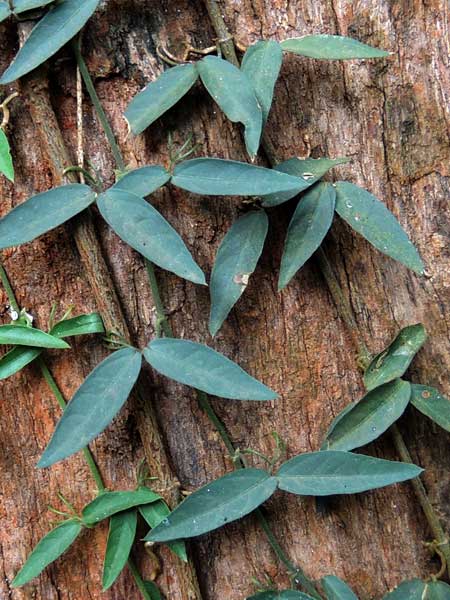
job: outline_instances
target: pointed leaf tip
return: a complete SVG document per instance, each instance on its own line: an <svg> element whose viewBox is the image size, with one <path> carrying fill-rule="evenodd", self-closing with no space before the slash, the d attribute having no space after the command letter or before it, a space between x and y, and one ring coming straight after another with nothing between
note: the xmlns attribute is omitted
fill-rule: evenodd
<svg viewBox="0 0 450 600"><path fill-rule="evenodd" d="M288 39L281 42L282 50L312 58L326 60L341 60L358 59L381 58L389 56L389 52L370 46L359 41L345 36L322 34L315 34L301 37Z"/></svg>

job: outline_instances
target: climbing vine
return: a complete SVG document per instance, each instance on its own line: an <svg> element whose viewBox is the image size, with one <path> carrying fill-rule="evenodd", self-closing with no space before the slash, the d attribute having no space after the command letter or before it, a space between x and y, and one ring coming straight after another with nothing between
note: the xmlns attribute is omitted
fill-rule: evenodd
<svg viewBox="0 0 450 600"><path fill-rule="evenodd" d="M40 541L14 579L13 588L27 584L70 547L81 532L109 518L109 532L104 561L103 590L110 588L127 564L144 599L162 598L154 581L144 581L130 557L139 515L150 529L144 540L150 553L154 544L167 544L180 561L189 562L184 540L215 530L252 512L290 578L292 590L274 590L271 582L258 582L256 594L247 600L307 599L349 600L357 598L347 584L333 575L314 582L299 565L293 564L270 528L260 507L278 490L301 496L323 497L358 493L410 480L434 537L432 548L442 560L439 573L403 583L384 597L393 600L412 598L450 598L450 587L440 579L450 567L450 542L419 478L422 468L414 465L396 423L409 404L450 433L450 402L431 386L407 382L404 375L427 338L421 323L403 328L389 346L374 357L362 342L362 338L321 246L336 214L378 250L421 275L425 269L418 252L394 215L373 194L350 182L321 180L334 167L348 162L348 158L293 158L279 163L264 139L263 130L270 111L284 52L322 60L379 59L389 53L343 36L311 35L282 41L262 40L247 48L236 44L243 57L239 65L233 41L213 0L206 3L219 43L205 50L188 47L181 58L160 47L157 54L171 66L132 99L125 113L132 134L139 135L176 103L199 81L231 122L243 124L243 138L251 163L194 155L198 151L190 138L178 149L169 137L168 163L128 170L102 107L82 55L79 33L98 6L99 0L24 0L0 1L0 19L39 15L39 20L0 80L4 86L31 73L70 41L80 73L116 160L116 182L108 188L84 165L66 165L59 175L70 181L25 200L0 220L0 250L27 243L83 213L86 217L94 203L108 226L144 259L158 319L155 338L137 348L123 324L113 298L105 309L109 274L95 288L100 312L72 317L70 309L58 319L55 306L46 331L36 328L31 313L19 306L4 266L0 266L0 278L9 299L11 324L0 326L0 344L11 347L0 359L0 379L9 378L35 361L63 413L36 467L46 469L82 450L99 493L77 514L70 500L60 495L65 510L50 509L63 519ZM215 335L246 288L266 243L269 216L265 210L295 199L298 203L288 228L279 274L279 290L285 288L307 260L315 256L344 322L357 345L367 393L361 399L350 403L332 422L319 449L286 459L285 443L274 433L275 454L268 457L253 449L238 450L209 402L209 394L233 401L276 401L278 394L211 347L184 339L175 339L161 299L154 264L197 285L206 285L206 278L179 234L146 198L168 184L201 196L245 196L247 209L230 228L219 246L209 282L211 301L209 329ZM149 465L138 465L134 490L107 490L89 444L104 431L126 402L137 384L144 360L157 373L195 389L199 405L219 433L235 469L195 491L180 502L167 502ZM45 349L70 350L67 338L102 334L111 352L88 376L67 405L45 361ZM8 138L9 104L18 97L15 92L0 103L0 172L13 183L14 170ZM402 462L376 458L353 452L390 431ZM95 240L84 236L84 264L95 280ZM254 164L260 148L271 168ZM250 456L261 457L267 468L253 468Z"/></svg>

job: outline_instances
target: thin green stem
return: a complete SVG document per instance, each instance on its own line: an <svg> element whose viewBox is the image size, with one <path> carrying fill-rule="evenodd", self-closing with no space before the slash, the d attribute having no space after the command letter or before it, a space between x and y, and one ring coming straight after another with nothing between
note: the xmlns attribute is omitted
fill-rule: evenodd
<svg viewBox="0 0 450 600"><path fill-rule="evenodd" d="M157 325L157 331L159 336L159 330L161 329L166 337L173 337L173 332L167 318L165 308L161 296L155 272L154 265L147 259L145 259L146 268L154 304L156 313Z"/></svg>
<svg viewBox="0 0 450 600"><path fill-rule="evenodd" d="M63 411L66 408L67 404L57 383L43 359L40 356L37 360L43 376L56 399L58 404ZM85 447L83 450L83 454L86 462L98 489L98 492L103 492L105 488L103 480L99 470L96 464L93 456L89 448Z"/></svg>
<svg viewBox="0 0 450 600"><path fill-rule="evenodd" d="M145 583L142 578L133 560L130 557L127 564L134 578L136 584L144 599L145 600L153 600L150 594L145 587Z"/></svg>
<svg viewBox="0 0 450 600"><path fill-rule="evenodd" d="M6 271L3 265L0 262L0 279L3 286L7 295L9 303L12 309L18 313L20 312L20 308L18 303L13 289L11 285Z"/></svg>
<svg viewBox="0 0 450 600"><path fill-rule="evenodd" d="M120 172L125 172L126 168L122 155L114 134L96 91L94 84L88 69L81 52L79 41L78 39L74 39L72 45L75 55L78 67L93 105L109 143L114 159Z"/></svg>

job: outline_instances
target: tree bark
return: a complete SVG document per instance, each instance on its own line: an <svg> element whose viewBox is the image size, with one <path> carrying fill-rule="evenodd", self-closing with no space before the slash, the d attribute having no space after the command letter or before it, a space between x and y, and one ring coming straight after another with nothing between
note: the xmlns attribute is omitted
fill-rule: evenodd
<svg viewBox="0 0 450 600"><path fill-rule="evenodd" d="M443 0L362 0L352 3L341 0L223 0L220 5L229 29L243 44L320 32L347 35L391 51L389 59L376 61L322 62L286 55L266 133L280 161L295 156L350 156L353 161L332 174L368 188L394 212L420 250L428 269L422 279L376 251L337 219L324 247L371 351L380 351L402 326L422 321L431 336L410 369L411 381L432 384L450 396L446 369L450 358L448 249L449 133L448 4ZM290 203L270 211L271 226L262 261L237 307L214 340L207 334L208 291L166 273L157 273L176 335L212 345L279 392L280 400L268 404L214 400L214 404L237 446L272 453L272 430L286 440L289 456L317 449L332 418L347 404L363 395L353 342L340 318L314 260L309 261L284 292L275 292L284 235L294 206ZM111 590L101 594L101 566L107 537L104 526L85 533L75 546L33 583L14 591L9 583L52 520L47 504L58 505L57 490L81 508L94 495L94 486L79 454L45 471L34 468L61 414L34 365L0 384L2 404L0 465L2 469L1 598L51 600L140 598L129 573L123 574ZM229 122L199 85L142 136L129 136L122 112L134 94L163 70L155 48L161 43L180 55L186 42L201 48L211 45L215 36L203 4L193 1L107 0L85 28L83 52L129 166L167 163L167 132L180 144L192 132L202 154L247 161L239 127ZM314 501L278 492L267 505L267 516L284 549L313 579L332 573L347 579L361 599L378 598L404 578L424 577L437 570L423 545L431 536L408 483L336 500L326 514L316 512ZM75 315L98 308L74 241L71 225L2 254L19 300L45 329L53 300L61 311L73 303ZM147 401L153 404L171 464L184 489L192 490L232 468L222 443L198 407L192 390L151 375ZM269 577L280 587L288 580L252 516L189 543L204 600L237 600L253 592L252 577ZM244 205L234 198L198 198L173 187L154 193L151 202L176 227L206 273L210 271L219 242ZM94 211L94 223L133 338L143 347L155 333L155 314L142 259L112 233ZM58 183L39 140L39 132L21 98L13 104L9 131L18 174L15 187L0 179L0 211L2 215L27 198ZM410 408L399 424L416 462L426 469L423 480L444 524L449 527L449 436ZM126 489L134 486L134 471L143 454L135 407L131 402L92 448L110 489ZM50 61L52 103L69 149L76 148L76 104L75 65L69 48ZM75 342L71 351L46 355L52 370L67 399L106 353L99 340L87 338ZM88 99L84 104L85 153L107 184L113 183L113 161ZM157 582L170 600L185 600L174 572L172 555L159 549L163 569ZM0 24L1 70L9 64L16 49L16 23ZM367 449L374 456L397 459L387 436ZM135 555L143 570L151 567L141 544L136 544Z"/></svg>

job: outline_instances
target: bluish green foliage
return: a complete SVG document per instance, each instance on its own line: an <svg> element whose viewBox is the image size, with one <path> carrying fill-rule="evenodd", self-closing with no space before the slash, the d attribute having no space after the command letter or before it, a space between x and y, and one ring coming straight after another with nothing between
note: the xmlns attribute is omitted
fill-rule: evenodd
<svg viewBox="0 0 450 600"><path fill-rule="evenodd" d="M87 185L77 184L70 184L53 189L35 196L16 207L0 220L0 249L19 245L30 241L65 222L85 209L96 200L96 195Z"/></svg>
<svg viewBox="0 0 450 600"><path fill-rule="evenodd" d="M282 591L269 591L261 592L252 596L247 598L247 600L313 600L312 597L302 592L294 590L286 590Z"/></svg>
<svg viewBox="0 0 450 600"><path fill-rule="evenodd" d="M11 11L9 6L9 2L6 0L0 0L0 23L6 19L11 15Z"/></svg>
<svg viewBox="0 0 450 600"><path fill-rule="evenodd" d="M171 512L165 501L162 499L152 503L139 506L139 511L146 522L152 529L159 525L163 520L169 516ZM184 542L180 540L174 541L167 544L170 549L184 562L188 561L186 546Z"/></svg>
<svg viewBox="0 0 450 600"><path fill-rule="evenodd" d="M162 542L184 538L194 537L215 529L242 517L251 512L271 496L275 490L277 485L276 479L263 470L249 468L236 471L228 474L210 483L191 494L164 520L146 536L145 540Z"/></svg>
<svg viewBox="0 0 450 600"><path fill-rule="evenodd" d="M332 187L324 183L320 183L309 190L300 200L289 225L282 258L278 286L279 290L283 289L306 262L320 246L332 224L334 214L336 194Z"/></svg>
<svg viewBox="0 0 450 600"><path fill-rule="evenodd" d="M8 139L4 131L0 127L0 172L8 178L12 182L14 182L14 170L10 147ZM0 22L1 20L1 4L0 6Z"/></svg>
<svg viewBox="0 0 450 600"><path fill-rule="evenodd" d="M43 455L38 463L38 467L48 467L82 449L105 429L126 401L138 377L141 366L141 354L133 348L123 348L109 356L93 370L82 384L65 410Z"/></svg>
<svg viewBox="0 0 450 600"><path fill-rule="evenodd" d="M412 464L379 459L347 452L330 450L303 454L294 457L282 465L277 474L280 489L293 493L301 495L321 496L357 493L389 485L417 477L423 470Z"/></svg>
<svg viewBox="0 0 450 600"><path fill-rule="evenodd" d="M447 398L440 394L438 390L432 387L425 385L411 384L411 403L414 407L440 426L447 431L450 432L450 402Z"/></svg>
<svg viewBox="0 0 450 600"><path fill-rule="evenodd" d="M270 39L269 41L259 41L248 48L243 57L241 69L251 82L257 99L262 110L263 120L263 125L267 121L268 115L272 104L274 89L281 68L283 56L281 47L279 43Z"/></svg>
<svg viewBox="0 0 450 600"><path fill-rule="evenodd" d="M150 489L145 487L141 487L136 490L128 491L123 491L103 492L84 508L82 512L82 519L85 524L89 525L93 525L113 515L141 505L158 501L162 498Z"/></svg>
<svg viewBox="0 0 450 600"><path fill-rule="evenodd" d="M337 577L332 575L321 578L321 583L326 595L327 600L359 600L355 594L351 589L344 581Z"/></svg>
<svg viewBox="0 0 450 600"><path fill-rule="evenodd" d="M262 252L268 229L268 218L264 211L248 213L238 219L226 234L219 247L216 257L210 283L211 305L209 324L209 332L214 336L220 328L234 305L239 299L247 287L249 278L254 271Z"/></svg>
<svg viewBox="0 0 450 600"><path fill-rule="evenodd" d="M450 587L448 584L441 581L432 581L426 582L418 579L414 579L402 583L391 592L384 596L384 600L450 600Z"/></svg>
<svg viewBox="0 0 450 600"><path fill-rule="evenodd" d="M205 345L186 340L172 339L154 339L144 350L144 356L148 363L159 372L172 379L210 394L226 398L241 400L273 400L277 398L276 393L252 377L236 364L224 356Z"/></svg>
<svg viewBox="0 0 450 600"><path fill-rule="evenodd" d="M0 79L0 84L4 85L12 82L33 70L53 55L79 32L98 6L99 0L64 0L42 18L35 27L12 63Z"/></svg>
<svg viewBox="0 0 450 600"><path fill-rule="evenodd" d="M75 540L81 531L82 526L80 520L69 520L60 524L44 537L33 550L26 562L14 579L12 583L12 587L20 587L39 575L45 568L67 550Z"/></svg>
<svg viewBox="0 0 450 600"><path fill-rule="evenodd" d="M149 195L167 183L170 179L171 175L164 167L152 165L153 166L145 166L128 172L122 177L118 181L111 189L116 190L118 189L127 191L143 198Z"/></svg>
<svg viewBox="0 0 450 600"><path fill-rule="evenodd" d="M43 7L53 2L55 0L12 0L13 7L13 11L17 14L38 8Z"/></svg>
<svg viewBox="0 0 450 600"><path fill-rule="evenodd" d="M153 206L138 196L122 189L111 189L98 197L98 207L103 217L114 231L128 244L153 263L161 267L195 283L205 285L204 274L195 262L180 236Z"/></svg>
<svg viewBox="0 0 450 600"><path fill-rule="evenodd" d="M417 353L425 342L427 335L424 326L420 324L404 327L387 348L373 358L364 375L364 382L367 389L371 390L385 383L402 376L408 368Z"/></svg>
<svg viewBox="0 0 450 600"><path fill-rule="evenodd" d="M198 73L196 67L191 64L177 66L169 69L160 75L157 79L146 86L132 101L125 112L125 116L133 133L136 135L141 133L149 126L174 105L189 91L196 81L198 77Z"/></svg>
<svg viewBox="0 0 450 600"><path fill-rule="evenodd" d="M367 444L376 439L390 427L403 413L409 402L411 394L411 385L407 382L397 379L374 389L367 394L349 410L344 409L344 413L337 421L332 429L328 433L322 448L329 450L345 450L349 451Z"/></svg>
<svg viewBox="0 0 450 600"><path fill-rule="evenodd" d="M365 238L376 248L383 253L400 262L419 274L423 274L424 266L418 252L397 220L384 204L367 191L352 183L340 181L336 183L337 200L336 205L336 211L351 227Z"/></svg>
<svg viewBox="0 0 450 600"><path fill-rule="evenodd" d="M276 170L264 168L241 162L214 158L199 158L185 161L176 166L172 180L173 184L181 188L196 194L226 196L262 196L269 193L290 192L298 193L303 184L300 178L291 176Z"/></svg>
<svg viewBox="0 0 450 600"><path fill-rule="evenodd" d="M103 591L106 591L115 581L120 574L127 562L135 538L137 523L137 514L136 510L129 510L112 515L109 525L109 531L103 569L102 585Z"/></svg>
<svg viewBox="0 0 450 600"><path fill-rule="evenodd" d="M0 344L28 346L43 348L66 349L71 347L66 342L54 336L35 328L19 325L4 325L0 327Z"/></svg>
<svg viewBox="0 0 450 600"><path fill-rule="evenodd" d="M251 157L256 155L258 150L262 132L263 114L251 81L244 72L224 59L214 56L208 56L197 63L197 68L203 83L210 94L231 122L241 122L245 128L244 134L247 151Z"/></svg>
<svg viewBox="0 0 450 600"><path fill-rule="evenodd" d="M363 59L387 57L390 53L362 43L357 40L347 37L335 35L319 34L314 34L301 37L288 39L281 42L282 50L317 59L339 60L354 59Z"/></svg>

